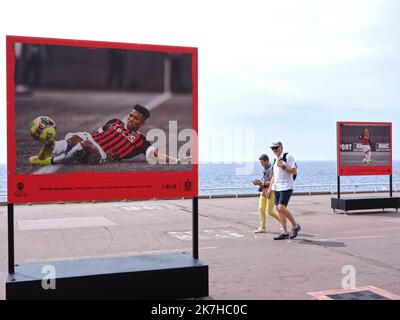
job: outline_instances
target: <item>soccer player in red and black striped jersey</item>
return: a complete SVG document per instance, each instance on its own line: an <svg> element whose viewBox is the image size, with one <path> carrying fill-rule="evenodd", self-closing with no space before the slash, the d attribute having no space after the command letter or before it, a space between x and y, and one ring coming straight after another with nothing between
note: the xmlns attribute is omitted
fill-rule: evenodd
<svg viewBox="0 0 400 320"><path fill-rule="evenodd" d="M371 155L372 152L371 147L371 143L370 138L371 140L370 134L368 128L363 129L363 133L360 137L359 135L359 140L361 140L364 156L362 162L368 164L372 162Z"/></svg>
<svg viewBox="0 0 400 320"><path fill-rule="evenodd" d="M141 154L145 154L147 158L158 159L164 161L177 161L179 160L164 154L159 153L157 148L154 147L138 130L150 116L148 109L140 105L135 105L128 117L126 124L122 121L118 119L109 120L106 124L95 132L90 133L86 132L68 133L64 140L56 141L50 141L44 145L38 156L34 156L29 159L31 164L43 165L65 163L70 163L74 161L90 164L99 164L108 161L119 161L133 158Z"/></svg>
<svg viewBox="0 0 400 320"><path fill-rule="evenodd" d="M94 140L102 149L111 160L116 160L129 159L146 152L146 151L151 145L141 133L129 130L121 120L117 119L112 119L96 132L92 133L91 135Z"/></svg>

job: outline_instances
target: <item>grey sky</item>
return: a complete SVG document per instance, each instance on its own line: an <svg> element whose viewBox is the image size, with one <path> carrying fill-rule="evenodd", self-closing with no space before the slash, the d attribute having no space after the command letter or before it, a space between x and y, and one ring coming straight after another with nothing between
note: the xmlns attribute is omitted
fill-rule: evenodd
<svg viewBox="0 0 400 320"><path fill-rule="evenodd" d="M70 1L61 10L50 1L37 1L33 4L27 1L12 2L4 0L0 5L0 66L1 82L0 93L1 115L0 163L5 162L5 34L32 36L194 46L199 47L199 102L200 160L218 160L201 141L203 133L218 129L255 129L255 150L249 154L235 155L233 160L254 159L261 153L268 151L265 147L273 140L280 139L296 159L335 160L335 123L339 120L366 121L393 121L394 159L400 159L398 107L400 100L400 45L398 39L400 28L400 3L395 0L305 0L265 1L153 1L148 3L141 1L98 1L95 10L90 2Z"/></svg>

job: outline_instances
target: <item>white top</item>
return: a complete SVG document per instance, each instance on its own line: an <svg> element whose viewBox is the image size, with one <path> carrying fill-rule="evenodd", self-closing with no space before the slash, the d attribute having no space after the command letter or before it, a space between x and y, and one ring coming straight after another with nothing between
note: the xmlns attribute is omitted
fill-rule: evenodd
<svg viewBox="0 0 400 320"><path fill-rule="evenodd" d="M293 188L293 175L278 166L278 160L276 160L273 168L274 182L272 186L272 190L277 191L281 191L292 190ZM290 168L294 168L296 167L294 159L290 154L287 154L287 158L286 156L287 161L284 165ZM279 160L282 160L284 152L282 152L280 156Z"/></svg>

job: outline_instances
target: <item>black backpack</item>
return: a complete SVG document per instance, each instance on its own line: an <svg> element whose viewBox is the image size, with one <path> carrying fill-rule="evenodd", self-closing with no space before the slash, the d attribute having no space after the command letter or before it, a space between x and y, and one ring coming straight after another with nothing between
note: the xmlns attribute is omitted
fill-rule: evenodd
<svg viewBox="0 0 400 320"><path fill-rule="evenodd" d="M284 153L282 159L284 162L287 162L287 157L288 153ZM293 180L296 180L297 176L297 174L295 175L293 175ZM276 159L274 159L273 167L275 165ZM295 161L295 166L297 170L297 164Z"/></svg>

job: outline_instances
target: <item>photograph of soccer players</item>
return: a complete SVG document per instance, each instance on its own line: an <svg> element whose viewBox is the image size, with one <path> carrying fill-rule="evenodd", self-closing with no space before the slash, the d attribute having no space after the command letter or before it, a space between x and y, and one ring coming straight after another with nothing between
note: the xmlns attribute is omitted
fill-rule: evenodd
<svg viewBox="0 0 400 320"><path fill-rule="evenodd" d="M339 147L340 153L340 165L343 167L351 167L362 166L366 167L383 166L390 166L391 160L391 145L390 126L386 124L357 124L340 124L340 143Z"/></svg>

